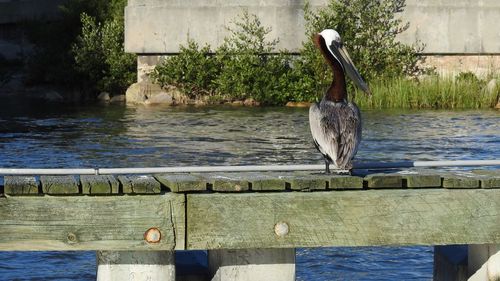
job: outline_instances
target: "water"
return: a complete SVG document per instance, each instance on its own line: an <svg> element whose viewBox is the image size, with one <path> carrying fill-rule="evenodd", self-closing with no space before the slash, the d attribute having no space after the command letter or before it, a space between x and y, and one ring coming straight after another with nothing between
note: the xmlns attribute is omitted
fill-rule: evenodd
<svg viewBox="0 0 500 281"><path fill-rule="evenodd" d="M5 167L132 167L197 165L293 164L322 164L321 156L314 150L308 127L307 109L279 108L191 108L147 107L127 108L119 106L73 107L40 107L36 104L14 104L9 100L0 100L0 166ZM356 159L368 161L389 160L500 159L500 114L496 111L363 111L364 138ZM297 253L297 280L334 280L432 280L432 247L346 247L335 248L299 249ZM93 252L0 252L0 280L95 280L95 257Z"/></svg>

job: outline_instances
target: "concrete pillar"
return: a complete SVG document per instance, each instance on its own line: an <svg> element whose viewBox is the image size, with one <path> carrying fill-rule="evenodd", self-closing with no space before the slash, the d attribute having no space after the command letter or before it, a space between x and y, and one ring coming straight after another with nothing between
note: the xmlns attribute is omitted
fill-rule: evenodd
<svg viewBox="0 0 500 281"><path fill-rule="evenodd" d="M121 281L125 280L144 281L175 281L175 272L174 251L97 251L97 281Z"/></svg>
<svg viewBox="0 0 500 281"><path fill-rule="evenodd" d="M217 250L209 251L208 255L208 259L209 270L212 277L211 281L251 281L256 280L279 281L291 281L295 280L295 249L245 249L241 250Z"/></svg>
<svg viewBox="0 0 500 281"><path fill-rule="evenodd" d="M472 281L495 281L500 280L500 244L487 244L483 245L469 245L468 249L469 253L468 258L468 271L470 278L467 280Z"/></svg>

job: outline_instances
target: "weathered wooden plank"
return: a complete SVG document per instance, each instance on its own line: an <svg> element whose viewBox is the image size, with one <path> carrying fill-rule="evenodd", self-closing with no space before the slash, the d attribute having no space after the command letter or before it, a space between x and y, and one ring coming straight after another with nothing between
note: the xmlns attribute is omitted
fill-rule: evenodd
<svg viewBox="0 0 500 281"><path fill-rule="evenodd" d="M79 186L77 181L74 176L41 176L40 181L42 188L43 194L56 195L70 195L79 194Z"/></svg>
<svg viewBox="0 0 500 281"><path fill-rule="evenodd" d="M442 187L441 176L437 174L404 174L402 178L406 180L406 187L411 188L438 188Z"/></svg>
<svg viewBox="0 0 500 281"><path fill-rule="evenodd" d="M118 180L119 180L122 186L123 193L128 194L157 194L161 192L161 184L153 176L149 175L133 175L129 176L125 175L120 175L122 176L118 176Z"/></svg>
<svg viewBox="0 0 500 281"><path fill-rule="evenodd" d="M7 195L35 195L39 193L39 188L37 180L34 176L4 176L4 193Z"/></svg>
<svg viewBox="0 0 500 281"><path fill-rule="evenodd" d="M480 187L480 183L478 179L473 177L454 175L443 175L442 178L442 186L445 188L451 188L449 189L455 188L474 189Z"/></svg>
<svg viewBox="0 0 500 281"><path fill-rule="evenodd" d="M479 176L480 183L482 188L500 188L500 170L476 170L471 172Z"/></svg>
<svg viewBox="0 0 500 281"><path fill-rule="evenodd" d="M156 175L155 178L172 192L180 192L199 191L203 191L207 190L207 183L205 179L199 176L191 174L183 173L185 174L172 174Z"/></svg>
<svg viewBox="0 0 500 281"><path fill-rule="evenodd" d="M359 189L363 189L363 179L362 177L352 176L332 176L329 183L329 189L340 190Z"/></svg>
<svg viewBox="0 0 500 281"><path fill-rule="evenodd" d="M119 193L119 183L114 176L110 175L80 175L80 180L82 187L82 194L100 195L111 194L115 194Z"/></svg>
<svg viewBox="0 0 500 281"><path fill-rule="evenodd" d="M184 195L171 193L156 196L72 196L14 197L0 198L0 251L11 250L150 250L184 249ZM154 240L150 243L145 241L146 234L151 227L152 239L159 239L156 244ZM157 229L161 235L154 235Z"/></svg>
<svg viewBox="0 0 500 281"><path fill-rule="evenodd" d="M250 181L249 183L248 178L245 174L233 173L219 173L215 174L207 175L204 176L207 182L209 182L212 187L212 191L223 192L235 192L248 191L250 188Z"/></svg>
<svg viewBox="0 0 500 281"><path fill-rule="evenodd" d="M249 181L251 185L251 191L282 191L286 190L286 186L287 184L283 175L283 173L251 173L247 175Z"/></svg>
<svg viewBox="0 0 500 281"><path fill-rule="evenodd" d="M363 179L367 182L367 187L370 188L402 188L402 177L401 175L393 174L372 174L367 176Z"/></svg>
<svg viewBox="0 0 500 281"><path fill-rule="evenodd" d="M313 173L297 172L288 176L284 176L285 181L289 184L291 190L302 191L325 190L329 184L329 183L333 175L327 175L323 173Z"/></svg>
<svg viewBox="0 0 500 281"><path fill-rule="evenodd" d="M460 244L477 243L500 243L500 189L468 189L453 191L442 189L415 189L397 190L378 190L348 191L337 192L285 193L199 194L187 194L187 249L212 249L227 248L231 249L254 248L339 246Z"/></svg>

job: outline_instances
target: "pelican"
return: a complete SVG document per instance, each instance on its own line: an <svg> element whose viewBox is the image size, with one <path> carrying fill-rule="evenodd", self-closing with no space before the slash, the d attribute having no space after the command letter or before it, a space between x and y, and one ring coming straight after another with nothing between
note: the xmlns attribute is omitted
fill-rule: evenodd
<svg viewBox="0 0 500 281"><path fill-rule="evenodd" d="M334 79L324 95L321 101L311 105L309 112L309 123L315 146L323 156L325 161L325 172L330 173L330 164L333 164L335 170L341 173L349 172L352 168L352 161L357 151L361 138L361 118L360 111L354 103L348 101L345 77L346 73L354 82L357 86L370 96L371 94L369 88L353 64L348 54L343 45L340 35L334 29L325 29L314 37L314 42L316 46L320 51L331 68L333 72Z"/></svg>

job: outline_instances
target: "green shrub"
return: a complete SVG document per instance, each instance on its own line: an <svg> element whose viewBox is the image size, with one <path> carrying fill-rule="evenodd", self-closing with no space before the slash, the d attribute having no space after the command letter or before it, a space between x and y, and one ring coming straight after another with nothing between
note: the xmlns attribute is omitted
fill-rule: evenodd
<svg viewBox="0 0 500 281"><path fill-rule="evenodd" d="M188 40L187 46L180 46L180 51L178 55L167 57L162 63L157 66L151 74L152 78L163 87L170 85L175 86L185 93L189 98L198 98L205 95L213 95L217 89L214 81L220 72L220 66L218 61L211 53L209 45L200 48L198 44L192 40Z"/></svg>
<svg viewBox="0 0 500 281"><path fill-rule="evenodd" d="M268 41L266 37L272 29L264 27L256 16L244 11L239 21L233 21L234 28L228 28L230 35L224 39L223 44L216 50L215 55L210 54L211 50L209 46L201 48L192 40L188 40L187 46L181 46L178 55L166 58L164 62L158 65L150 76L162 86L173 85L179 88L188 96L192 98L198 98L204 95L216 95L220 98L225 98L231 100L239 100L251 98L266 104L282 104L289 99L289 82L293 73L290 66L292 57L285 52L275 55L270 54L276 47L278 40Z"/></svg>
<svg viewBox="0 0 500 281"><path fill-rule="evenodd" d="M135 81L136 59L135 55L125 53L123 45L124 38L124 28L123 21L118 18L112 19L104 22L104 24L99 23L93 18L87 14L83 13L81 17L82 25L82 31L71 48L75 61L75 68L88 86L94 88L94 92L100 92L105 91L114 94L123 94L128 86Z"/></svg>
<svg viewBox="0 0 500 281"><path fill-rule="evenodd" d="M271 32L271 28L264 27L256 16L244 11L241 16L240 20L233 21L234 28L226 27L231 34L224 39L224 43L216 50L217 58L221 66L221 72L217 77L215 82L219 93L230 95L232 99L243 99L252 98L266 104L281 104L287 101L289 93L288 89L289 77L291 70L290 64L291 58L285 51L275 55L270 55L276 48L279 41L276 39L271 41L267 40L267 36Z"/></svg>

